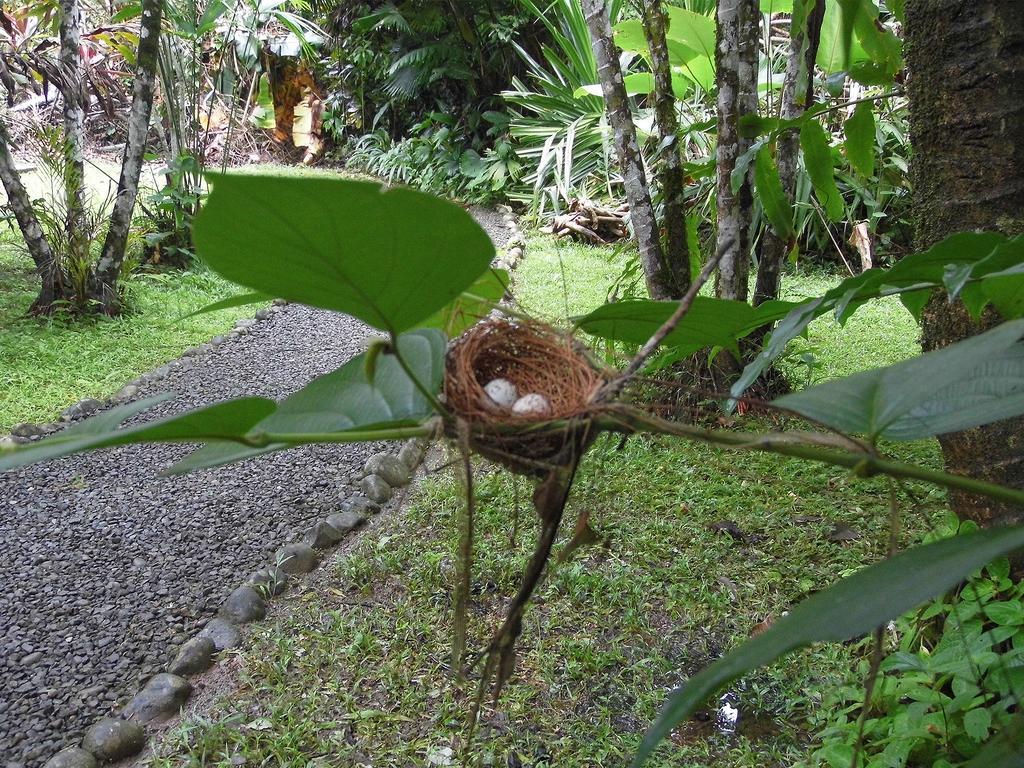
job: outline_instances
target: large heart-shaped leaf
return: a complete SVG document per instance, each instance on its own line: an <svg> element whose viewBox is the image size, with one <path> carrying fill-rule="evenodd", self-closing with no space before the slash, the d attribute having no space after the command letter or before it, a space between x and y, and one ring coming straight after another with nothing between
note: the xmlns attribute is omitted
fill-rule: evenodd
<svg viewBox="0 0 1024 768"><path fill-rule="evenodd" d="M666 34L668 40L677 41L683 45L702 54L704 58L714 61L716 37L716 25L714 19L676 6L668 5L664 7L668 15L668 28Z"/></svg>
<svg viewBox="0 0 1024 768"><path fill-rule="evenodd" d="M48 439L0 454L0 472L29 464L75 453L135 443L162 442L204 442L210 440L242 438L262 419L272 413L276 406L272 400L261 398L245 398L228 401L175 416L122 429L116 428L126 420L170 397L164 395L142 400L110 410L71 427Z"/></svg>
<svg viewBox="0 0 1024 768"><path fill-rule="evenodd" d="M213 269L229 279L254 290L319 307L345 312L393 334L415 326L456 298L488 268L494 255L494 246L482 228L460 207L426 194L407 189L386 189L375 183L323 177L297 178L232 174L211 176L212 192L194 227L197 252Z"/></svg>
<svg viewBox="0 0 1024 768"><path fill-rule="evenodd" d="M665 346L674 348L681 354L688 354L703 348L716 346L734 349L738 340L756 329L785 316L794 307L792 303L780 301L767 302L755 308L743 302L697 296L689 311L664 341ZM669 301L634 300L605 304L585 316L575 319L577 326L586 333L603 338L640 345L647 341L675 311L679 304Z"/></svg>
<svg viewBox="0 0 1024 768"><path fill-rule="evenodd" d="M482 276L471 286L451 303L421 324L423 327L440 329L449 338L454 338L489 314L500 302L508 290L510 282L508 271L501 269L491 269Z"/></svg>
<svg viewBox="0 0 1024 768"><path fill-rule="evenodd" d="M1024 320L1016 320L950 346L897 364L832 381L777 399L775 404L843 432L865 434L871 441L881 437L899 440L913 440L961 430L1024 414L1024 346L1019 342L1024 333Z"/></svg>
<svg viewBox="0 0 1024 768"><path fill-rule="evenodd" d="M762 634L749 640L686 682L672 694L657 720L645 736L633 764L640 766L680 721L689 716L717 689L747 672L770 663L793 650L818 642L839 642L865 634L925 601L950 589L973 571L996 558L1024 547L1024 526L978 531L910 549L882 562L864 569L804 601Z"/></svg>
<svg viewBox="0 0 1024 768"><path fill-rule="evenodd" d="M226 441L211 442L174 465L169 472L175 474L228 464L316 440L316 435L359 430L368 434L365 439L373 439L373 432L419 423L435 413L432 405L409 377L394 354L384 353L377 356L372 380L367 371L367 353L354 358L333 372L320 376L303 388L281 401L276 410L252 426L252 430L270 435L293 435L295 439L254 447ZM398 336L398 351L409 370L430 394L439 393L442 382L446 341L443 333L435 329L421 329Z"/></svg>

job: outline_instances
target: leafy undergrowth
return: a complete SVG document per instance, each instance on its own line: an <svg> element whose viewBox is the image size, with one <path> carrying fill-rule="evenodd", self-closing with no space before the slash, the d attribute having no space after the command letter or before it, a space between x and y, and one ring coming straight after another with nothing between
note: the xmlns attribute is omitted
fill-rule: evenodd
<svg viewBox="0 0 1024 768"><path fill-rule="evenodd" d="M0 366L5 384L0 390L0 433L18 423L53 420L66 405L86 397L105 398L142 373L178 357L183 351L229 329L236 319L252 315L253 307L241 307L205 314L177 322L180 317L240 291L237 287L200 266L185 272L138 272L127 283L129 311L115 319L68 320L31 318L25 315L38 289L38 279L22 247L9 241L0 244Z"/></svg>
<svg viewBox="0 0 1024 768"><path fill-rule="evenodd" d="M567 511L568 521L585 509L603 540L553 569L525 619L515 674L495 708L487 706L473 750L475 765L624 766L672 687L800 599L883 555L890 520L884 480L858 481L842 470L757 454L742 455L666 438L633 438L624 444L602 439L587 456ZM438 472L419 487L408 509L363 538L315 590L289 596L284 617L258 630L255 647L243 653L240 688L202 719L192 720L173 732L152 762L162 768L179 765L406 766L458 764L476 680L456 683L449 665L457 536L464 504L461 481L448 470ZM838 685L847 684L858 653L851 645L805 650L740 681L732 691L741 713L736 735L719 732L711 711L681 727L652 764L706 766L789 766L808 757L811 740L806 719ZM470 648L481 648L504 614L536 535L528 483L482 464L477 467L477 533L469 632ZM621 267L609 252L533 239L516 281L521 305L544 317L563 318L596 307ZM865 307L843 330L827 319L815 322L807 343L818 357L811 372L815 379L904 358L915 351L913 323L897 304ZM941 493L924 491L914 508L905 510L900 544L916 543L941 505ZM898 457L934 465L939 460L932 442L898 446ZM833 279L824 275L803 275L791 279L793 293L823 290ZM854 333L862 350L843 358L837 338Z"/></svg>

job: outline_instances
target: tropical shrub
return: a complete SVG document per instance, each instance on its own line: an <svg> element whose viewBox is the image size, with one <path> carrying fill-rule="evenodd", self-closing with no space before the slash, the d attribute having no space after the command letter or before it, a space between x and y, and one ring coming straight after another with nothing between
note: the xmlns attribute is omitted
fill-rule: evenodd
<svg viewBox="0 0 1024 768"><path fill-rule="evenodd" d="M879 766L929 766L949 768L964 765L978 754L991 733L1009 728L1020 709L1019 694L1024 687L1024 583L1011 580L1009 561L999 558L949 594L940 596L889 625L885 635L896 647L881 661L867 711L863 681L871 676L872 664L867 655L858 667L856 681L831 693L813 717L824 723L818 737L822 743L807 764L840 768ZM975 530L976 525L951 518L929 537L932 541Z"/></svg>

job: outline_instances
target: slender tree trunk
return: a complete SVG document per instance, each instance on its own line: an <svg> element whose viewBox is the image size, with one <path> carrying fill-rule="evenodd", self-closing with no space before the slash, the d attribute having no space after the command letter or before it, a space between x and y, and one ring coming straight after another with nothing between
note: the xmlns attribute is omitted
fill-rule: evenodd
<svg viewBox="0 0 1024 768"><path fill-rule="evenodd" d="M582 6L592 41L608 117L613 131L615 144L630 210L630 219L639 248L641 261L649 294L654 299L671 299L675 290L670 271L666 267L653 206L617 53L613 42L609 16L604 0L582 0Z"/></svg>
<svg viewBox="0 0 1024 768"><path fill-rule="evenodd" d="M643 0L643 24L649 49L655 89L655 115L660 139L661 161L658 176L663 200L665 232L665 255L669 272L673 282L673 298L681 298L691 285L691 269L685 206L685 177L678 137L678 121L666 37L667 19L660 0Z"/></svg>
<svg viewBox="0 0 1024 768"><path fill-rule="evenodd" d="M813 71L819 45L826 0L806 0L807 11L804 23L791 27L790 50L782 95L780 115L783 119L794 119L803 114L813 101ZM781 270L790 244L782 240L771 227L766 227L763 236L753 302L755 306L779 297ZM790 204L794 202L799 148L799 137L795 131L787 131L778 137L776 159L784 193ZM794 24L800 20L794 17Z"/></svg>
<svg viewBox="0 0 1024 768"><path fill-rule="evenodd" d="M1024 234L1024 3L1004 0L909 0L907 7L906 44L911 135L914 150L911 163L917 248L925 248L959 230L994 230L1010 235ZM1024 486L1024 419L1019 418L939 438L948 470L1019 488ZM950 305L945 296L938 296L927 305L923 318L923 343L926 350L941 348L986 329L1001 320L992 310L978 324L971 320L960 302ZM950 492L952 507L960 516L986 526L1024 522L1023 508L958 492Z"/></svg>
<svg viewBox="0 0 1024 768"><path fill-rule="evenodd" d="M128 120L128 138L123 156L117 195L100 258L94 273L92 295L100 302L103 313L112 314L117 311L118 299L117 283L123 261L136 200L153 105L159 49L159 37L161 24L162 0L142 0L140 37L131 111Z"/></svg>
<svg viewBox="0 0 1024 768"><path fill-rule="evenodd" d="M718 0L717 12L716 64L718 93L717 106L718 137L717 158L717 192L718 248L723 252L716 280L716 293L719 298L747 301L750 257L750 236L752 205L752 164L737 192L732 190L732 174L738 158L748 150L752 142L739 134L739 120L744 115L757 113L758 46L760 13L758 0Z"/></svg>
<svg viewBox="0 0 1024 768"><path fill-rule="evenodd" d="M8 198L8 206L14 214L31 257L41 278L41 291L31 311L47 311L59 296L60 273L53 253L32 207L31 200L20 178L10 148L10 137L5 124L0 120L0 177Z"/></svg>
<svg viewBox="0 0 1024 768"><path fill-rule="evenodd" d="M85 211L84 156L85 137L84 133L85 101L83 86L80 40L83 16L79 0L61 0L61 15L59 28L60 42L59 60L61 71L60 89L63 104L64 149L65 153L64 181L66 194L67 218L69 240L83 237Z"/></svg>

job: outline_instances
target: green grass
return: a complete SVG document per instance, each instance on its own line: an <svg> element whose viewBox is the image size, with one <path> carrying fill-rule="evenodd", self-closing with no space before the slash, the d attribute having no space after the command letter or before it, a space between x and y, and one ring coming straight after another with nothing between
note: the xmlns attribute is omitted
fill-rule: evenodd
<svg viewBox="0 0 1024 768"><path fill-rule="evenodd" d="M32 263L15 231L0 236L0 367L4 375L4 385L0 392L0 434L19 423L52 421L67 405L86 397L107 398L140 374L176 358L185 350L229 329L235 320L253 315L253 306L233 308L176 322L180 317L242 290L199 265L186 272L141 271L127 282L130 311L118 318L81 321L27 318L26 313L39 288ZM86 178L93 200L102 201L115 191L119 166L105 161L90 161L86 168ZM261 172L285 176L337 175L337 171L262 165L239 169L245 173ZM41 167L24 174L25 183L33 197L58 194ZM141 183L154 186L160 181L146 173Z"/></svg>
<svg viewBox="0 0 1024 768"><path fill-rule="evenodd" d="M634 438L621 447L616 440L599 440L582 466L567 513L569 522L584 511L605 542L554 568L525 619L515 673L496 708L487 707L473 753L482 765L545 764L578 767L625 765L672 686L748 636L757 625L842 576L882 556L889 523L884 480L860 481L842 470L757 454L738 454L669 438ZM418 489L409 509L361 539L315 589L289 593L285 615L257 629L255 646L240 654L241 682L206 718L185 723L163 744L154 766L228 766L241 757L250 764L420 766L464 745L464 718L476 686L454 681L450 667L454 565L463 504L461 483L451 472L439 472ZM735 684L742 717L738 736L724 737L708 721L689 721L662 747L653 766L790 767L806 756L811 738L805 715L820 708L825 691L849 679L857 647L831 645L800 652ZM477 533L469 632L471 649L481 647L500 622L533 544L536 526L527 482L482 464L477 467ZM533 237L516 278L520 305L556 322L599 305L622 264L607 252ZM912 320L895 305L866 306L844 329L825 319L814 324L808 342L821 358L815 377L856 370L868 363L893 361L914 352ZM941 494L925 493L921 505L905 513L900 542L916 542L941 504ZM832 275L792 275L786 291L812 293L836 282ZM932 442L899 446L896 456L935 465L938 459ZM830 542L827 535L840 522L862 534L854 541ZM714 527L729 520L742 532L740 541Z"/></svg>
<svg viewBox="0 0 1024 768"><path fill-rule="evenodd" d="M25 316L39 286L31 261L21 246L8 240L0 243L0 365L5 383L0 390L0 434L19 422L43 422L52 420L68 405L85 397L105 398L115 393L123 385L140 374L180 356L181 352L229 329L236 319L252 315L253 307L241 307L205 314L176 323L179 317L238 292L239 288L200 266L185 272L140 272L127 282L130 310L119 318L82 320L42 319Z"/></svg>

